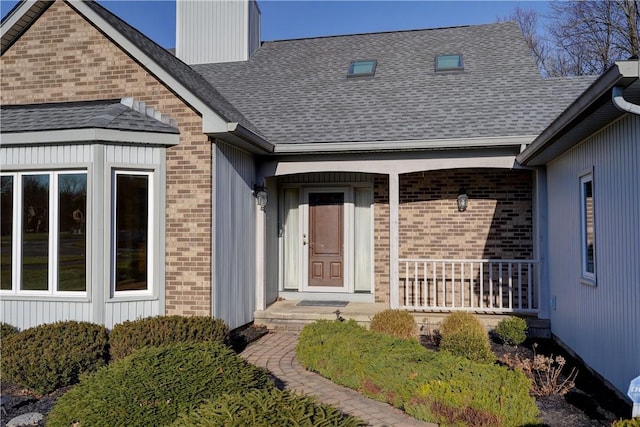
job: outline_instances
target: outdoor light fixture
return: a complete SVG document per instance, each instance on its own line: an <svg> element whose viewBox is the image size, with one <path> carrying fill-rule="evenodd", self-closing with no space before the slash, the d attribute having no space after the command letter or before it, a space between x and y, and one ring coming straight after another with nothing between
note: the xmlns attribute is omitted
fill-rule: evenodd
<svg viewBox="0 0 640 427"><path fill-rule="evenodd" d="M258 183L254 184L253 193L254 197L257 199L257 203L261 210L265 211L264 210L267 203L267 194L265 186L262 184L256 184Z"/></svg>
<svg viewBox="0 0 640 427"><path fill-rule="evenodd" d="M461 188L457 197L457 201L458 211L462 212L466 211L468 203L468 195L466 194L466 190L463 188Z"/></svg>

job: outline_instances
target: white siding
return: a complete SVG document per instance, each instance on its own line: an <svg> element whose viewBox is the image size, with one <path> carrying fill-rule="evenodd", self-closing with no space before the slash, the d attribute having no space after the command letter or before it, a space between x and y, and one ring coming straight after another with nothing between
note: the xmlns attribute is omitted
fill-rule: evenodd
<svg viewBox="0 0 640 427"><path fill-rule="evenodd" d="M244 325L252 321L255 308L255 271L256 201L253 195L253 185L255 181L255 165L252 155L220 142L216 144L214 174L214 204L215 214L213 231L215 244L213 273L214 277L213 292L213 315L226 321L231 329Z"/></svg>
<svg viewBox="0 0 640 427"><path fill-rule="evenodd" d="M70 320L93 322L93 318L92 314L93 308L92 304L88 302L52 301L24 300L7 300L3 298L0 303L1 317L2 321L18 328L21 330L42 324Z"/></svg>
<svg viewBox="0 0 640 427"><path fill-rule="evenodd" d="M67 165L92 162L92 145L70 145L62 146L52 145L50 146L35 146L3 147L0 151L0 168L5 171L15 168L23 168L27 166L31 168L36 168L40 166L44 168L54 165Z"/></svg>
<svg viewBox="0 0 640 427"><path fill-rule="evenodd" d="M254 1L215 1L177 0L176 5L176 56L188 64L241 61L247 60L252 50L258 47L260 39L260 12Z"/></svg>
<svg viewBox="0 0 640 427"><path fill-rule="evenodd" d="M622 392L626 392L630 380L640 374L640 265L640 204L637 199L640 194L640 116L625 115L622 119L595 134L570 151L548 165L549 243L549 261L550 295L556 306L551 306L551 331L578 354L592 367ZM581 284L579 174L593 169L595 224L596 277L597 287Z"/></svg>
<svg viewBox="0 0 640 427"><path fill-rule="evenodd" d="M145 317L156 316L163 314L160 309L160 304L158 300L144 300L142 301L111 302L106 304L105 317L105 324L107 328L111 328L116 324Z"/></svg>

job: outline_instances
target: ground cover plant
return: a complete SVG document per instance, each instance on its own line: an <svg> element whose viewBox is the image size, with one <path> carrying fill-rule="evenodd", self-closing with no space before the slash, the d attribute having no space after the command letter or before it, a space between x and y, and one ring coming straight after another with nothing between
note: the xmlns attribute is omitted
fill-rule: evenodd
<svg viewBox="0 0 640 427"><path fill-rule="evenodd" d="M212 341L223 343L229 343L229 329L223 320L205 316L194 316L190 317L176 316L158 316L120 323L115 325L110 334L110 352L112 360L118 360L131 354L138 349L146 347L172 344L177 343Z"/></svg>
<svg viewBox="0 0 640 427"><path fill-rule="evenodd" d="M213 342L173 344L169 346L144 348L125 358L82 378L80 383L60 398L47 418L47 425L54 427L75 425L79 427L98 426L161 426L170 424L182 413L194 410L208 399L215 399L227 393L241 392L254 389L271 389L275 387L265 371L250 364L239 357L225 345Z"/></svg>
<svg viewBox="0 0 640 427"><path fill-rule="evenodd" d="M241 427L250 426L261 427L284 426L309 427L327 427L331 426L350 427L367 425L354 417L346 416L341 412L331 406L317 402L314 398L276 389L267 390L254 390L244 393L227 394L215 400L208 401L195 410L182 415L173 423L171 427Z"/></svg>
<svg viewBox="0 0 640 427"><path fill-rule="evenodd" d="M66 321L34 327L2 338L2 362L1 369L3 381L17 383L30 390L40 394L47 394L59 388L77 383L81 374L93 371L106 364L108 357L108 337L106 327L86 322Z"/></svg>
<svg viewBox="0 0 640 427"><path fill-rule="evenodd" d="M529 395L530 382L522 372L510 370L501 366L476 362L444 352L436 352L425 348L415 340L400 339L366 330L353 321L341 322L320 321L305 327L301 333L296 351L299 360L306 368L319 373L335 382L357 390L370 397L390 403L421 420L434 422L444 425L487 425L518 426L536 423L538 410L534 398Z"/></svg>

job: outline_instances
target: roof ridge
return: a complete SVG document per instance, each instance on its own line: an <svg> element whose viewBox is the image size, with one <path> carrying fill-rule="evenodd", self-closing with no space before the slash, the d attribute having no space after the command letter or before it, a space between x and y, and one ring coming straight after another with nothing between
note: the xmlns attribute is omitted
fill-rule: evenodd
<svg viewBox="0 0 640 427"><path fill-rule="evenodd" d="M296 41L321 39L325 39L346 37L363 36L387 34L421 32L433 31L463 28L475 28L483 26L491 26L515 22L511 20L506 21L480 24L475 24L457 25L441 27L425 28L398 30L377 31L357 33L343 34L295 38L264 41L261 43L272 43Z"/></svg>

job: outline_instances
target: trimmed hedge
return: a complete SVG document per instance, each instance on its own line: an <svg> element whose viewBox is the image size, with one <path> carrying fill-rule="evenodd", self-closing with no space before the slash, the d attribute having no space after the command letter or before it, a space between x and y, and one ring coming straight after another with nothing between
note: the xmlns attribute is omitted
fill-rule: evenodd
<svg viewBox="0 0 640 427"><path fill-rule="evenodd" d="M14 335L18 333L18 329L15 327L7 323L1 322L0 323L0 349L2 345L2 341L10 336Z"/></svg>
<svg viewBox="0 0 640 427"><path fill-rule="evenodd" d="M314 427L330 426L353 427L366 425L367 424L353 417L345 415L338 410L328 405L320 403L313 398L275 389L268 390L254 390L244 393L238 393L225 395L216 400L212 400L202 405L194 411L182 415L173 423L171 427L240 427L253 426L260 427L283 426Z"/></svg>
<svg viewBox="0 0 640 427"><path fill-rule="evenodd" d="M81 374L93 371L106 364L108 357L108 339L106 327L86 322L66 321L36 326L2 339L2 376L3 380L17 383L28 389L40 394L47 394L59 388L77 383Z"/></svg>
<svg viewBox="0 0 640 427"><path fill-rule="evenodd" d="M80 427L97 426L160 426L170 424L183 412L194 410L208 399L217 398L224 394L254 389L270 389L275 387L265 371L246 362L222 344L213 342L175 344L170 346L145 348L124 359L115 362L91 375L84 376L79 384L60 398L49 415L47 425L66 427L78 422Z"/></svg>
<svg viewBox="0 0 640 427"><path fill-rule="evenodd" d="M527 339L527 324L524 319L517 317L509 317L500 321L496 326L495 331L498 337L506 344L516 346L521 344Z"/></svg>
<svg viewBox="0 0 640 427"><path fill-rule="evenodd" d="M396 310L388 309L374 315L370 323L370 330L377 332L382 333L400 338L417 338L418 330L414 317L408 312L403 310Z"/></svg>
<svg viewBox="0 0 640 427"><path fill-rule="evenodd" d="M223 343L229 343L229 329L223 320L205 316L184 317L180 316L160 316L141 319L134 321L127 321L115 325L110 334L111 358L116 361L123 358L141 348L179 343L212 341Z"/></svg>
<svg viewBox="0 0 640 427"><path fill-rule="evenodd" d="M440 336L441 334L440 348L453 354L454 355L464 357L475 362L488 363L493 363L496 359L495 355L491 350L488 334L479 319L470 313L462 312L456 312L448 315L440 325Z"/></svg>
<svg viewBox="0 0 640 427"><path fill-rule="evenodd" d="M529 394L530 382L523 374L501 366L477 363L445 352L434 352L423 347L415 340L400 339L366 330L353 321L341 322L320 321L307 326L302 330L296 350L299 361L309 370L315 371L337 383L357 390L370 397L390 403L421 420L449 425L459 423L471 425L489 425L518 426L536 423L538 411L534 399Z"/></svg>

